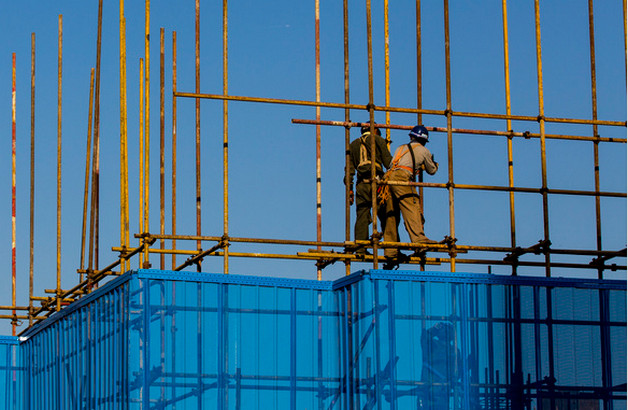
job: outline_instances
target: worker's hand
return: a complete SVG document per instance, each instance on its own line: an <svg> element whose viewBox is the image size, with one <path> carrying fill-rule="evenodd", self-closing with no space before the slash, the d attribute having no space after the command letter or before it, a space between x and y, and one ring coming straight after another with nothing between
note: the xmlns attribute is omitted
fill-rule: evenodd
<svg viewBox="0 0 628 410"><path fill-rule="evenodd" d="M353 190L350 190L349 193L349 205L352 206L354 202L354 194Z"/></svg>

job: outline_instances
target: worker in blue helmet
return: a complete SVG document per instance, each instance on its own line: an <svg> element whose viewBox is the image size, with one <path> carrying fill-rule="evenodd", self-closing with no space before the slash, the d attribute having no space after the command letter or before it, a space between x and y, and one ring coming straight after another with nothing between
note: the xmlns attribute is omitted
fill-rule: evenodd
<svg viewBox="0 0 628 410"><path fill-rule="evenodd" d="M425 235L423 225L423 215L416 187L407 185L388 185L389 197L386 203L386 213L387 217L384 232L384 242L399 242L398 226L400 221L400 215L403 216L405 227L412 243L428 244L437 243ZM424 169L429 175L434 175L438 169L438 164L431 153L425 146L429 140L428 130L422 125L417 125L409 132L410 142L397 148L387 176L387 182L415 182L415 176ZM385 248L385 256L392 261L396 260L401 256L398 250L394 248Z"/></svg>

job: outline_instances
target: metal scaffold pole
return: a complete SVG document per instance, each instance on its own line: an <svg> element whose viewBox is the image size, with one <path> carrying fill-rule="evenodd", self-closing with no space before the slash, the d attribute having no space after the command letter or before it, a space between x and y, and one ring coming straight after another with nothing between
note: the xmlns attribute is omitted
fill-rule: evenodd
<svg viewBox="0 0 628 410"><path fill-rule="evenodd" d="M176 211L177 195L176 189L177 175L177 98L175 95L177 88L177 34L175 30L172 34L172 90L173 94L172 99L172 176L172 187L171 224L172 234L176 236L177 229L176 225L177 219ZM176 268L176 254L172 254L172 269ZM172 238L172 248L176 250L176 239Z"/></svg>
<svg viewBox="0 0 628 410"><path fill-rule="evenodd" d="M223 250L224 254L223 259L223 272L228 275L229 271L229 177L229 123L228 101L223 99L223 235L224 245ZM223 0L223 26L222 24L223 34L223 94L227 96L229 87L228 76L228 0Z"/></svg>
<svg viewBox="0 0 628 410"><path fill-rule="evenodd" d="M62 64L63 24L62 15L59 15L58 26L58 77L57 100L57 270L56 293L56 309L58 312L61 308L61 301L60 297L61 289L61 192L62 152L61 148L62 140Z"/></svg>

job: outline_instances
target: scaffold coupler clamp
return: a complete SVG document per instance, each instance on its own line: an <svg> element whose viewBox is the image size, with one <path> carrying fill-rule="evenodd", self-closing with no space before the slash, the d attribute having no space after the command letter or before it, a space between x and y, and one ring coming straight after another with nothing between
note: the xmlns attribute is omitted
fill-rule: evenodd
<svg viewBox="0 0 628 410"><path fill-rule="evenodd" d="M442 242L446 244L448 246L449 254L452 257L456 257L457 254L456 247L457 238L456 238L446 235L443 241Z"/></svg>

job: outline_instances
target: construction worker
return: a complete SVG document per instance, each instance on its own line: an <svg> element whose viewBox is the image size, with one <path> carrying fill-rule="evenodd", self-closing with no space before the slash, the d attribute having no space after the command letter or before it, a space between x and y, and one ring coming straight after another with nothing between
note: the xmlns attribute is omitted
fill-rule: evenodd
<svg viewBox="0 0 628 410"><path fill-rule="evenodd" d="M355 236L355 240L369 240L369 225L372 221L371 213L372 203L372 197L371 184L363 181L371 179L371 151L372 145L370 127L368 124L361 127L361 136L353 141L349 147L350 156L348 181L350 192L350 205L353 205L354 197L356 205ZM380 177L384 175L384 167L389 168L392 157L385 141L381 136L381 131L375 127L375 143L376 151L375 158L376 176ZM378 207L378 215L383 227L385 220L385 206ZM357 173L355 194L353 190L353 175ZM358 249L357 254L366 254L367 252L363 247Z"/></svg>
<svg viewBox="0 0 628 410"><path fill-rule="evenodd" d="M389 198L386 202L386 211L387 219L384 230L384 242L399 242L398 227L400 219L400 212L403 217L405 227L410 237L411 242L426 244L437 243L425 235L423 227L423 217L418 195L415 187L406 185L388 185ZM428 141L428 131L423 125L416 125L409 134L410 142L397 148L389 170L386 176L387 182L413 182L417 173L423 169L430 175L436 174L438 167L438 163L434 161L434 157L425 146ZM394 248L385 248L385 256L390 260L396 260L401 256L398 250Z"/></svg>

